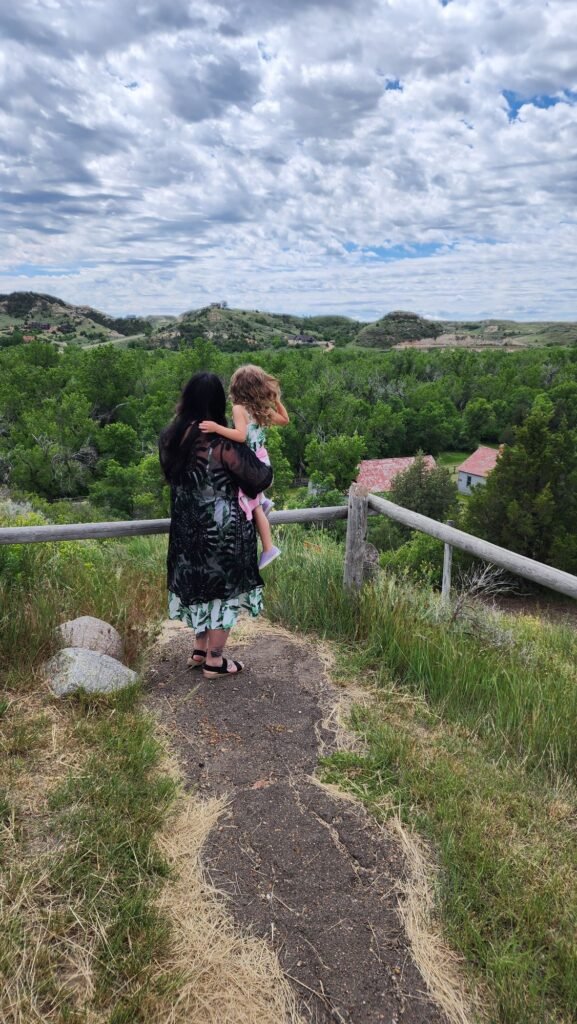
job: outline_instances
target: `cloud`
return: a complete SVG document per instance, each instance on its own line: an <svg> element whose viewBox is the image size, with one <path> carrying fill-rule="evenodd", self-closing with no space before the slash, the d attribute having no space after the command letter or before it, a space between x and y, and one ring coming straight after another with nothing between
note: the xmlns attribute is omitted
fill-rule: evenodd
<svg viewBox="0 0 577 1024"><path fill-rule="evenodd" d="M400 306L447 317L477 315L575 317L570 281L576 257L577 50L577 9L563 0L403 0L146 0L22 1L16 9L0 11L0 191L3 201L0 289L30 288L35 276L65 299L99 305L111 312L180 311L215 297L238 305L301 312L340 311L370 317Z"/></svg>

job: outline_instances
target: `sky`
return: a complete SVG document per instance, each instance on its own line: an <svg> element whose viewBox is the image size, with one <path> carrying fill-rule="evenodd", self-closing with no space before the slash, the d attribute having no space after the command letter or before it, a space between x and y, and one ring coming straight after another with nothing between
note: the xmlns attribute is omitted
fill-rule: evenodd
<svg viewBox="0 0 577 1024"><path fill-rule="evenodd" d="M224 300L231 306L301 314L337 313L369 321L397 308L443 318L577 319L577 0L158 0L19 0L0 9L0 294L20 289L45 292L118 315L176 313Z"/></svg>

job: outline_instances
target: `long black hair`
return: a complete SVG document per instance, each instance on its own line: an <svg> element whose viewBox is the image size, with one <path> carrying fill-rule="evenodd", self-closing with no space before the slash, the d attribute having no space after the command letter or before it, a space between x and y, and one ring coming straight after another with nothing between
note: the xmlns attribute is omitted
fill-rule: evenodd
<svg viewBox="0 0 577 1024"><path fill-rule="evenodd" d="M192 450L200 432L198 424L206 419L212 420L226 427L226 397L223 385L218 376L209 372L199 372L194 374L183 388L175 412L173 420L165 427L160 436L160 455L162 468L166 478L170 482L178 478L187 465Z"/></svg>

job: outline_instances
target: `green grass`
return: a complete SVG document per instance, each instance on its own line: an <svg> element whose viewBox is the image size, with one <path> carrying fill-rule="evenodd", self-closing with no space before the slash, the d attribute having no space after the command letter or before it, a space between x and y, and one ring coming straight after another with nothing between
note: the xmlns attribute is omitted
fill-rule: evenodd
<svg viewBox="0 0 577 1024"><path fill-rule="evenodd" d="M157 910L157 895L169 871L154 843L175 795L175 782L161 770L162 749L154 735L154 724L141 708L137 686L106 699L82 696L58 702L51 698L38 669L56 647L55 625L80 613L100 616L118 627L126 642L126 659L137 671L165 607L164 538L138 538L134 541L50 544L0 549L2 560L0 658L3 690L0 706L0 831L3 874L0 890L0 1019L8 1021L40 1020L66 1024L84 1024L90 1012L98 1010L113 1024L138 1024L168 1016L178 977L160 969L170 938L168 923Z"/></svg>
<svg viewBox="0 0 577 1024"><path fill-rule="evenodd" d="M577 1003L577 796L575 787L577 718L576 686L577 636L572 630L529 619L512 622L478 610L452 624L434 594L384 579L355 599L342 594L342 548L320 531L287 532L282 539L283 555L271 568L266 596L269 615L289 627L329 638L337 646L339 674L375 684L378 693L372 708L354 711L352 724L365 738L365 754L340 753L324 762L324 778L354 791L380 819L400 809L404 820L432 840L440 864L439 910L447 939L464 957L472 983L484 986L487 1019L493 1024L566 1024L574 1020Z"/></svg>
<svg viewBox="0 0 577 1024"><path fill-rule="evenodd" d="M438 465L449 469L452 479L456 484L458 475L458 468L472 453L473 449L466 451L448 451L442 452L435 458Z"/></svg>
<svg viewBox="0 0 577 1024"><path fill-rule="evenodd" d="M57 625L67 619L83 615L94 615L114 625L124 638L126 662L134 668L148 644L155 622L163 617L165 609L165 538L136 537L127 541L76 541L0 547L0 688L15 690L36 685L37 667L59 647L55 632ZM20 517L14 524L25 525L37 519L34 515Z"/></svg>
<svg viewBox="0 0 577 1024"><path fill-rule="evenodd" d="M435 595L426 589L417 590L382 576L376 585L365 589L357 599L352 600L342 591L342 546L319 531L300 533L289 527L282 538L283 556L270 571L269 579L275 583L267 589L267 612L293 628L316 631L325 637L350 644L356 672L373 671L379 680L393 680L416 695L424 697L436 711L449 721L461 723L493 745L495 750L518 758L529 766L544 768L553 776L559 771L577 776L577 636L572 629L543 624L531 632L530 624L513 630L480 610L472 621L469 615L451 623Z"/></svg>

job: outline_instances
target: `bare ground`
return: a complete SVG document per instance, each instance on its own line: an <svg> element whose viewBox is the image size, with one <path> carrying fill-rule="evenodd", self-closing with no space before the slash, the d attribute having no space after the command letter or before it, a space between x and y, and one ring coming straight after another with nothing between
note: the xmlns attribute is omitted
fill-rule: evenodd
<svg viewBox="0 0 577 1024"><path fill-rule="evenodd" d="M186 660L192 645L189 630L173 630L169 641L159 648L149 672L149 703L170 736L188 787L203 797L228 796L227 812L213 829L204 848L203 861L216 887L225 894L235 922L270 942L293 986L303 1019L318 1024L447 1024L449 1019L433 999L417 967L399 913L399 902L408 872L399 840L376 825L358 804L335 795L313 779L320 752L336 748L336 727L331 713L341 692L327 680L323 663L315 649L267 626L260 627L243 649L231 646L230 654L245 661L245 671L237 677L206 681L201 672L187 669ZM453 1020L467 1021L465 1010L449 1016Z"/></svg>

